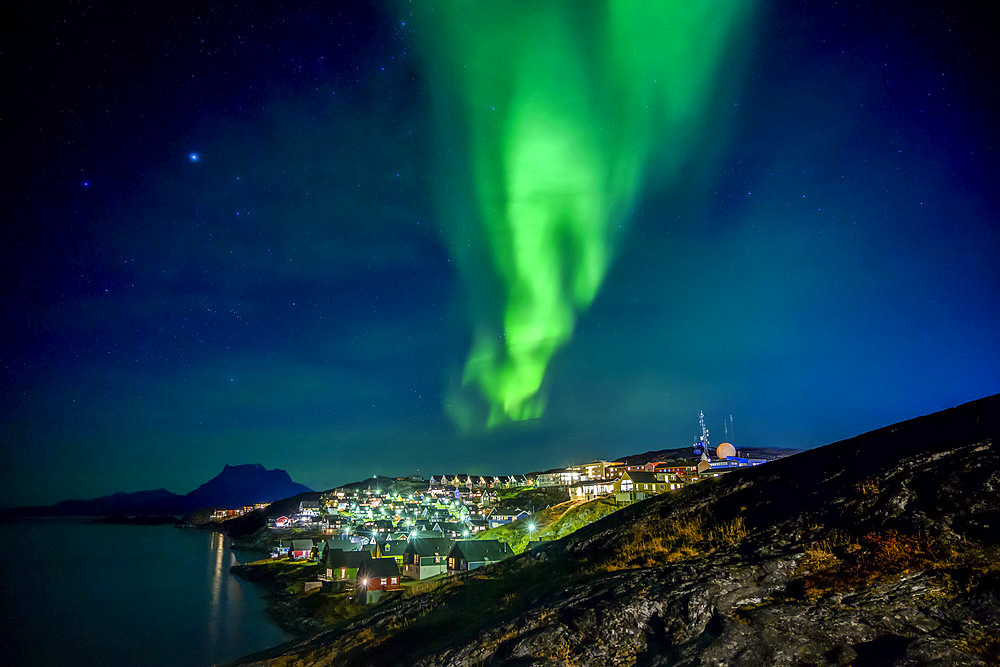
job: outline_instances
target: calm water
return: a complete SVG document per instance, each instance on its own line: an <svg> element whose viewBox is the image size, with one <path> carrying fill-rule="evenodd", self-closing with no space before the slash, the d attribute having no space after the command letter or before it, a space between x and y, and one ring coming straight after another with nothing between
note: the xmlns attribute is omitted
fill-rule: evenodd
<svg viewBox="0 0 1000 667"><path fill-rule="evenodd" d="M229 574L229 567L238 561L222 535L200 530L182 530L169 526L115 526L45 520L39 523L0 524L0 664L9 665L101 664L106 665L205 665L228 661L291 639L265 617L262 590ZM243 561L253 557L240 552Z"/></svg>

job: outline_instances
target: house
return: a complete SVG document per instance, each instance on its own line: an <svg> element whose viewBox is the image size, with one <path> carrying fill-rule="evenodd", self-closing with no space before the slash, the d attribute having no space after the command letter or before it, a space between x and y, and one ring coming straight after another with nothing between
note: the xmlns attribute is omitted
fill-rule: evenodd
<svg viewBox="0 0 1000 667"><path fill-rule="evenodd" d="M488 518L489 527L493 528L497 526L506 524L530 516L528 512L523 510L520 510L513 513L500 514L498 513L491 514Z"/></svg>
<svg viewBox="0 0 1000 667"><path fill-rule="evenodd" d="M445 538L443 531L422 530L417 531L412 531L409 535L410 540L411 539Z"/></svg>
<svg viewBox="0 0 1000 667"><path fill-rule="evenodd" d="M298 513L301 515L318 516L320 511L319 501L304 500L299 503Z"/></svg>
<svg viewBox="0 0 1000 667"><path fill-rule="evenodd" d="M447 564L448 574L455 574L471 570L507 559L514 555L512 549L505 543L495 540L464 540L455 542L448 555Z"/></svg>
<svg viewBox="0 0 1000 667"><path fill-rule="evenodd" d="M302 560L310 558L314 547L314 542L310 539L297 539L291 541L290 554L290 558L294 560Z"/></svg>
<svg viewBox="0 0 1000 667"><path fill-rule="evenodd" d="M606 495L614 494L614 488L615 482L612 480L593 480L589 481L582 481L569 486L569 493L570 499L577 500L593 500Z"/></svg>
<svg viewBox="0 0 1000 667"><path fill-rule="evenodd" d="M326 577L331 580L353 584L356 580L358 568L364 563L371 559L371 553L364 551L356 551L346 552L338 550L329 550L326 555L325 562Z"/></svg>
<svg viewBox="0 0 1000 667"><path fill-rule="evenodd" d="M468 521L469 531L473 534L479 533L484 531L488 529L489 527L488 521L485 519L473 518Z"/></svg>
<svg viewBox="0 0 1000 667"><path fill-rule="evenodd" d="M385 519L374 520L371 530L374 534L378 534L382 536L388 535L394 528L392 521Z"/></svg>
<svg viewBox="0 0 1000 667"><path fill-rule="evenodd" d="M293 522L292 518L285 516L281 516L274 519L274 528L284 528L290 526Z"/></svg>
<svg viewBox="0 0 1000 667"><path fill-rule="evenodd" d="M377 558L364 561L357 570L356 583L358 594L355 599L364 604L372 604L378 601L386 592L401 590L399 569L397 561L393 558Z"/></svg>
<svg viewBox="0 0 1000 667"><path fill-rule="evenodd" d="M324 517L323 522L323 529L327 532L337 532L343 529L348 523L345 517L336 514Z"/></svg>
<svg viewBox="0 0 1000 667"><path fill-rule="evenodd" d="M277 559L287 557L289 552L290 547L290 543L286 543L280 540L277 545L272 550L270 556L271 559Z"/></svg>
<svg viewBox="0 0 1000 667"><path fill-rule="evenodd" d="M415 538L408 541L403 554L403 575L412 579L420 580L447 572L447 557L455 541L445 538Z"/></svg>
<svg viewBox="0 0 1000 667"><path fill-rule="evenodd" d="M495 491L487 489L482 492L480 499L480 505L483 507L488 507L497 504L499 501L499 494Z"/></svg>
<svg viewBox="0 0 1000 667"><path fill-rule="evenodd" d="M664 476L658 476L649 472L628 470L614 483L615 498L616 502L636 502L642 500L651 495L669 490L669 484L665 481Z"/></svg>
<svg viewBox="0 0 1000 667"><path fill-rule="evenodd" d="M325 550L339 550L348 552L361 550L361 544L347 539L329 539L325 541Z"/></svg>
<svg viewBox="0 0 1000 667"><path fill-rule="evenodd" d="M402 564L403 558L403 553L408 543L406 540L398 540L396 541L388 541L379 545L376 554L377 558L394 558L398 563Z"/></svg>

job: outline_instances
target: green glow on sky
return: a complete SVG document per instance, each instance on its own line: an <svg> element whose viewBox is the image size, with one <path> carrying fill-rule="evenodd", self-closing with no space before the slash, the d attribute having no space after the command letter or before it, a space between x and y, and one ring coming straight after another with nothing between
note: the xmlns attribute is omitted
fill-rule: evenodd
<svg viewBox="0 0 1000 667"><path fill-rule="evenodd" d="M725 72L722 61L738 28L745 23L751 3L706 0L660 1L647 0L496 2L456 0L432 7L423 2L415 6L423 25L418 28L438 115L443 165L438 196L447 219L442 223L465 280L478 287L470 288L475 334L463 375L463 385L477 387L488 405L487 425L539 417L544 409L543 381L552 356L571 339L578 314L592 304L613 258L616 242L650 165L655 163L657 179L668 178L679 169L697 134L712 94Z"/></svg>

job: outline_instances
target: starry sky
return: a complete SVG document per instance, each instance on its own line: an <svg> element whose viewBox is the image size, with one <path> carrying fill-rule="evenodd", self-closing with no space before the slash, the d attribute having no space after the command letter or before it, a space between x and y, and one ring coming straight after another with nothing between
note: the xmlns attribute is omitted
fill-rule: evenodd
<svg viewBox="0 0 1000 667"><path fill-rule="evenodd" d="M615 243L592 294L576 303L570 334L553 346L530 412L488 420L487 390L468 380L470 351L482 342L482 313L504 313L504 286L487 264L459 252L461 237L445 209L465 197L460 173L469 143L442 121L441 108L489 73L451 42L487 29L471 20L447 31L433 18L445 3L191 3L23 3L0 11L5 88L0 108L4 162L1 235L3 308L0 326L0 505L32 504L160 487L185 494L229 464L256 462L288 470L294 479L318 489L378 475L520 472L692 443L701 409L717 443L730 414L736 446L812 447L1000 391L1000 266L997 60L992 31L972 3L843 3L784 1L750 8L735 19L739 37L720 45L698 112L641 138L646 154L680 145L671 164L649 157L613 222ZM557 4L552 31L588 54L594 16L575 17ZM501 44L509 22L502 16L482 39ZM441 58L465 77L463 85L447 77Z"/></svg>

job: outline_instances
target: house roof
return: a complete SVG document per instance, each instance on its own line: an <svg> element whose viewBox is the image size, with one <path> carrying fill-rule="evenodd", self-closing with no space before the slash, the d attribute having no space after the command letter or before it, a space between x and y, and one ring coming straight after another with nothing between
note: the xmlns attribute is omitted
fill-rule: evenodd
<svg viewBox="0 0 1000 667"><path fill-rule="evenodd" d="M353 551L357 551L361 549L360 543L353 542L349 540L341 539L327 539L326 544L328 549L337 549L348 552Z"/></svg>
<svg viewBox="0 0 1000 667"><path fill-rule="evenodd" d="M311 539L296 539L292 541L292 551L309 551L313 548L314 544Z"/></svg>
<svg viewBox="0 0 1000 667"><path fill-rule="evenodd" d="M513 556L513 552L507 544L496 540L464 540L455 543L448 557L456 557L460 555L468 562L500 561Z"/></svg>
<svg viewBox="0 0 1000 667"><path fill-rule="evenodd" d="M358 576L371 578L380 577L398 577L399 573L398 564L395 558L379 558L366 561L359 566L358 571Z"/></svg>
<svg viewBox="0 0 1000 667"><path fill-rule="evenodd" d="M639 471L629 471L623 474L627 475L631 479L633 483L657 483L661 481L652 473Z"/></svg>
<svg viewBox="0 0 1000 667"><path fill-rule="evenodd" d="M420 530L411 535L413 538L420 539L443 538L443 531L439 530Z"/></svg>
<svg viewBox="0 0 1000 667"><path fill-rule="evenodd" d="M381 552L383 557L385 557L401 555L405 550L407 543L406 541L391 541L381 545Z"/></svg>
<svg viewBox="0 0 1000 667"><path fill-rule="evenodd" d="M447 555L455 541L450 539L441 537L434 537L424 538L418 537L409 540L403 553L413 553L419 556L442 555Z"/></svg>
<svg viewBox="0 0 1000 667"><path fill-rule="evenodd" d="M331 568L347 568L356 569L363 563L372 559L371 553L364 551L358 551L346 552L338 550L329 550L326 556L326 567Z"/></svg>

